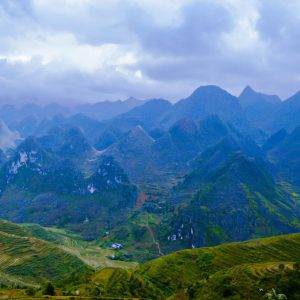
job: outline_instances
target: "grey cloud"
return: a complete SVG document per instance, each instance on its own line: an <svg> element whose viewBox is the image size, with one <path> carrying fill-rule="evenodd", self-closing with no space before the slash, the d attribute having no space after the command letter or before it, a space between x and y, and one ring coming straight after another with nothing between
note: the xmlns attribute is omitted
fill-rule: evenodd
<svg viewBox="0 0 300 300"><path fill-rule="evenodd" d="M179 9L180 20L167 24L156 22L143 1L107 1L104 6L103 1L73 2L79 5L59 6L52 5L53 1L41 1L42 6L37 5L34 0L4 1L0 1L0 57L21 55L22 51L16 54L17 44L20 50L23 42L32 39L43 39L43 35L52 36L69 33L79 45L96 46L112 43L136 55L136 61L122 65L123 71L118 71L116 66L110 65L91 71L86 71L69 61L66 68L62 68L63 58L44 64L42 58L33 57L28 61L11 61L4 59L0 60L0 99L10 98L15 100L26 99L37 101L95 101L133 96L144 98L160 96L176 100L185 96L200 84L217 84L237 94L247 84L264 91L286 97L299 89L300 84L300 45L299 41L300 27L299 21L300 0L251 1L253 9L257 11L258 17L253 26L257 39L242 33L242 42L234 40L238 25L237 19L248 12L241 10L235 15L230 7L223 5L221 1L212 1L202 0L186 1ZM152 0L158 8L156 19L164 18L168 11L159 11L158 1ZM139 79L131 78L136 71L140 71L143 76ZM224 36L232 37L232 42L225 41ZM244 2L237 0L236 5ZM65 51L73 51L67 47Z"/></svg>

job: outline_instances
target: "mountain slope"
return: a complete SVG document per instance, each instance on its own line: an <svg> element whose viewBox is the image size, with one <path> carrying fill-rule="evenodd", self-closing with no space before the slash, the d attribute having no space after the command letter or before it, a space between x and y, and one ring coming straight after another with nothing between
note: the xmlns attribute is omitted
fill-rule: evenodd
<svg viewBox="0 0 300 300"><path fill-rule="evenodd" d="M6 150L10 148L14 148L20 138L20 136L18 132L9 130L9 129L4 122L0 120L0 149L5 150Z"/></svg>
<svg viewBox="0 0 300 300"><path fill-rule="evenodd" d="M71 228L76 231L81 232L86 239L99 237L101 227L103 232L125 218L128 211L134 206L137 195L136 188L129 181L125 173L111 157L101 157L93 163L93 168L92 172L85 173L79 168L80 164L75 162L81 159L89 159L88 152L92 149L84 141L71 131L70 139L63 139L62 144L58 134L54 140L47 140L48 144L42 143L39 139L31 138L26 139L16 150L14 156L4 164L0 170L1 197L0 202L2 206L0 216L16 222L31 222L46 225L53 225Z"/></svg>
<svg viewBox="0 0 300 300"><path fill-rule="evenodd" d="M247 118L251 124L258 128L265 130L270 130L269 126L270 122L277 111L281 105L281 101L279 97L275 95L269 95L261 93L254 91L251 87L247 86L243 91L238 98L239 101Z"/></svg>
<svg viewBox="0 0 300 300"><path fill-rule="evenodd" d="M143 105L146 101L141 100L133 98L129 98L123 101L120 100L116 101L105 101L94 103L83 104L73 108L76 113L80 112L89 117L93 118L97 120L105 120L113 118L130 110L138 106Z"/></svg>
<svg viewBox="0 0 300 300"><path fill-rule="evenodd" d="M181 100L175 104L170 112L164 117L163 123L171 125L180 119L186 117L191 118L195 120L200 120L208 116L213 114L217 114L220 118L226 121L232 121L234 117L238 117L241 113L241 108L236 98L224 90L216 86L210 85L212 86L206 86L200 87L193 92L188 98Z"/></svg>
<svg viewBox="0 0 300 300"><path fill-rule="evenodd" d="M281 262L297 262L299 257L300 234L281 236L250 241L249 242L225 244L220 246L208 248L202 248L191 250L183 250L155 260L142 265L139 272L149 279L151 283L164 291L165 295L169 295L179 290L184 290L184 288L205 279L207 275L215 274L219 271L224 270L228 272L231 268L239 266L243 267L247 264L249 269L253 272L259 267L255 264L265 264L269 262L277 264ZM255 299L261 299L261 294Z"/></svg>
<svg viewBox="0 0 300 300"><path fill-rule="evenodd" d="M144 104L140 106L134 108L127 112L116 117L109 122L110 126L116 127L126 132L134 127L139 125L148 130L156 127L159 125L159 121L162 115L163 115L171 109L172 105L169 101L162 99L151 99Z"/></svg>
<svg viewBox="0 0 300 300"><path fill-rule="evenodd" d="M225 137L231 135L240 141L240 144L242 140L246 149L246 143L249 149L251 146L253 152L259 152L258 148L250 138L246 139L235 129L231 126L225 123L216 115L212 115L207 117L200 122L196 122L188 118L181 119L171 126L168 131L164 132L155 140L140 126L137 126L132 129L119 140L106 149L103 153L111 156L115 158L129 175L133 182L141 184L154 182L159 185L167 184L186 172L189 168L189 164L201 151L220 142Z"/></svg>
<svg viewBox="0 0 300 300"><path fill-rule="evenodd" d="M164 229L158 231L159 239L168 251L181 248L208 245L235 240L245 240L254 237L299 231L299 204L292 194L277 185L264 167L259 161L247 158L239 152L205 178L199 176L197 188L197 178L193 184L194 196L189 195L178 207L171 211L169 220L163 225Z"/></svg>
<svg viewBox="0 0 300 300"><path fill-rule="evenodd" d="M239 97L240 104L244 107L248 107L254 105L259 105L267 103L274 104L278 104L282 101L281 100L277 95L269 95L261 93L255 91L249 86L247 86L242 92Z"/></svg>
<svg viewBox="0 0 300 300"><path fill-rule="evenodd" d="M293 131L296 127L300 125L300 92L297 92L297 93L286 100L282 102L282 104L279 109L275 116L273 116L272 121L272 128L274 128L274 131L279 130L282 128L284 128L289 131Z"/></svg>
<svg viewBox="0 0 300 300"><path fill-rule="evenodd" d="M272 139L278 140L275 142L273 142L272 147L269 147L267 154L271 162L273 162L281 178L290 182L300 188L300 126L298 126L289 134L285 134L284 130L280 132Z"/></svg>

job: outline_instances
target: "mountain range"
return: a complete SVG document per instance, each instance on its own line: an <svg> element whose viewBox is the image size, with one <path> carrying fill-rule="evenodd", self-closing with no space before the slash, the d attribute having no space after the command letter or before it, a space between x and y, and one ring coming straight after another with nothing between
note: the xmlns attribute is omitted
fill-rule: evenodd
<svg viewBox="0 0 300 300"><path fill-rule="evenodd" d="M2 106L0 130L0 218L24 225L1 222L3 228L16 228L9 232L0 232L6 250L23 241L23 235L29 239L24 246L29 253L35 246L35 238L39 249L53 249L59 260L66 255L71 262L79 259L61 252L64 248L54 249L45 236L45 225L52 232L56 230L67 232L68 242L74 234L78 243L106 251L115 250L105 261L115 261L121 264L141 263L161 256L172 264L176 262L164 255L183 249L215 246L221 244L277 235L300 232L300 103L299 92L283 102L279 97L256 92L248 85L237 98L218 86L203 86L198 88L189 96L173 104L165 99L136 100L132 98L124 101L83 104L67 107L57 104L50 104L43 107L28 104L21 107ZM114 287L120 296L154 297L162 299L183 291L183 286L195 295L211 294L221 275L214 275L206 290L200 277L200 286L193 287L185 282L173 285L158 278L155 266L159 260L143 264L134 274L123 270L107 270L110 281L98 283L107 290ZM42 233L42 238L23 228L29 223L35 224ZM9 282L16 282L16 274L7 266L3 271ZM141 288L140 293L133 294L129 278ZM123 277L126 289L121 291L115 286ZM88 283L94 285L104 274L100 272ZM198 262L206 269L207 256ZM25 286L32 284L32 276L25 279ZM82 265L83 273L90 273L89 266ZM43 274L39 278L44 285L47 276ZM65 276L62 272L59 278L63 281ZM14 231L22 233L14 235Z"/></svg>

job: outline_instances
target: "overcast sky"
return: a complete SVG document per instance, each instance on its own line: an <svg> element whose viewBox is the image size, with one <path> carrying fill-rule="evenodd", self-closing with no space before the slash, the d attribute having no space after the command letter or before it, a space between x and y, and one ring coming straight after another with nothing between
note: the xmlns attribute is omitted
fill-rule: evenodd
<svg viewBox="0 0 300 300"><path fill-rule="evenodd" d="M163 97L174 101L187 96L198 86L208 84L216 84L238 95L245 85L250 85L255 89L269 93L275 93L285 98L300 90L300 0L269 0L261 1L239 0L79 0L0 0L0 98L22 101L59 102L99 101L107 99L115 100L133 96L139 98Z"/></svg>

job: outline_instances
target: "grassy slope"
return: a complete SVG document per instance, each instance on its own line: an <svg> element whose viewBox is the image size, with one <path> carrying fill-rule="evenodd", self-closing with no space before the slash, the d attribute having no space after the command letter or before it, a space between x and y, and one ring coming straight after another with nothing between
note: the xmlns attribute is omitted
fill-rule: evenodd
<svg viewBox="0 0 300 300"><path fill-rule="evenodd" d="M23 237L1 231L0 234L0 245L1 249L0 260L0 272L5 275L3 284L9 284L14 283L24 285L28 284L37 285L37 283L43 283L49 280L56 282L66 279L72 272L87 272L89 268L78 258L64 251L53 244L31 237Z"/></svg>
<svg viewBox="0 0 300 300"><path fill-rule="evenodd" d="M0 283L8 285L36 285L44 282L48 280L58 282L65 279L73 272L83 273L88 271L91 267L96 268L109 266L127 268L135 266L135 263L130 263L111 260L106 257L112 255L112 251L102 249L96 246L83 241L76 235L69 234L64 231L50 228L46 228L36 225L19 225L5 221L0 220Z"/></svg>
<svg viewBox="0 0 300 300"><path fill-rule="evenodd" d="M66 230L55 228L50 228L42 227L38 225L34 224L25 224L21 226L25 229L29 230L31 234L38 238L52 242L56 244L60 248L78 257L88 265L93 268L114 267L118 267L126 269L135 267L137 263L109 259L108 257L112 256L116 252L114 250L101 248L94 243L88 242L81 239L79 235L65 231Z"/></svg>
<svg viewBox="0 0 300 300"><path fill-rule="evenodd" d="M211 275L224 270L228 271L232 268L236 268L239 266L246 266L254 271L270 264L282 262L294 262L300 260L300 234L294 234L290 235L285 235L268 238L253 240L246 242L225 244L220 246L180 251L143 264L138 272L156 286L163 290L168 295L172 294L181 287L186 287L193 283L205 278L206 274Z"/></svg>

